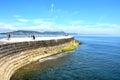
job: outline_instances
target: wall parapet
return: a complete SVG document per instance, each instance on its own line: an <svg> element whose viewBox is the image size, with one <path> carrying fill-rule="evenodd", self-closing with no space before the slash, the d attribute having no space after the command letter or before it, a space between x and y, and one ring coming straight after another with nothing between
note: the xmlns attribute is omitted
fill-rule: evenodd
<svg viewBox="0 0 120 80"><path fill-rule="evenodd" d="M71 38L58 39L44 40L36 41L32 41L18 42L11 43L1 44L0 47L0 58L1 56L2 55L6 55L14 53L16 53L27 50L31 49L35 49L41 47L53 46L63 44L70 41L74 39L73 37L69 37Z"/></svg>

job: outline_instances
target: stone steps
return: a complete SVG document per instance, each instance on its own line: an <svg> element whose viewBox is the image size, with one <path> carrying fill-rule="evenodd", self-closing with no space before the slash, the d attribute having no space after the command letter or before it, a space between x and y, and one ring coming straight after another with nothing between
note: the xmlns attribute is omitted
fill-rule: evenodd
<svg viewBox="0 0 120 80"><path fill-rule="evenodd" d="M12 76L11 72L12 74L14 72L22 66L28 64L26 63L30 63L27 58L22 58L24 59L17 59L12 62L8 62L6 65L8 66L4 67L4 71L3 75L6 75L3 77L5 77L9 78L7 77Z"/></svg>
<svg viewBox="0 0 120 80"><path fill-rule="evenodd" d="M28 58L23 58L25 59L22 59L18 61L14 61L10 63L8 63L9 65L7 68L7 70L6 68L4 73L2 73L6 76L8 76L13 72L14 72L21 67L31 62L29 60ZM11 76L12 76L12 75L11 74Z"/></svg>

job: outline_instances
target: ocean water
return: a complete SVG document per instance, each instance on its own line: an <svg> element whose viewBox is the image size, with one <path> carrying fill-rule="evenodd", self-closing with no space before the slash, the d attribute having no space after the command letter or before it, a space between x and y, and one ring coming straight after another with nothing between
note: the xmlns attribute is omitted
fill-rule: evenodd
<svg viewBox="0 0 120 80"><path fill-rule="evenodd" d="M76 36L75 38L83 43L82 45L81 45L75 50L71 52L64 54L63 53L55 56L52 56L50 57L31 64L20 69L12 76L11 80L120 80L120 37L114 37L96 36Z"/></svg>

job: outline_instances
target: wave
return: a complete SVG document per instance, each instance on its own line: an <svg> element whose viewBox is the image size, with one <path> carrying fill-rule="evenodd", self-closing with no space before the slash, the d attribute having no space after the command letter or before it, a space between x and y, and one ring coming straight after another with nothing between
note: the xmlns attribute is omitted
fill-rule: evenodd
<svg viewBox="0 0 120 80"><path fill-rule="evenodd" d="M40 63L44 62L44 61L48 61L48 60L54 60L54 59L57 59L62 57L68 55L68 53L70 53L70 52L66 52L66 53L60 53L61 54L53 55L53 56L50 56L39 60ZM72 51L71 51L72 52Z"/></svg>

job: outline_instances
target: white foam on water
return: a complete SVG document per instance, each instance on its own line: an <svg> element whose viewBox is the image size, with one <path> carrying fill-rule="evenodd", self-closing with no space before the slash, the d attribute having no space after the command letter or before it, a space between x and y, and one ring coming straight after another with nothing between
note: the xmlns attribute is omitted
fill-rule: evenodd
<svg viewBox="0 0 120 80"><path fill-rule="evenodd" d="M41 59L39 61L40 63L48 60L53 60L64 56L68 55L69 52L65 53L63 53L55 55Z"/></svg>

